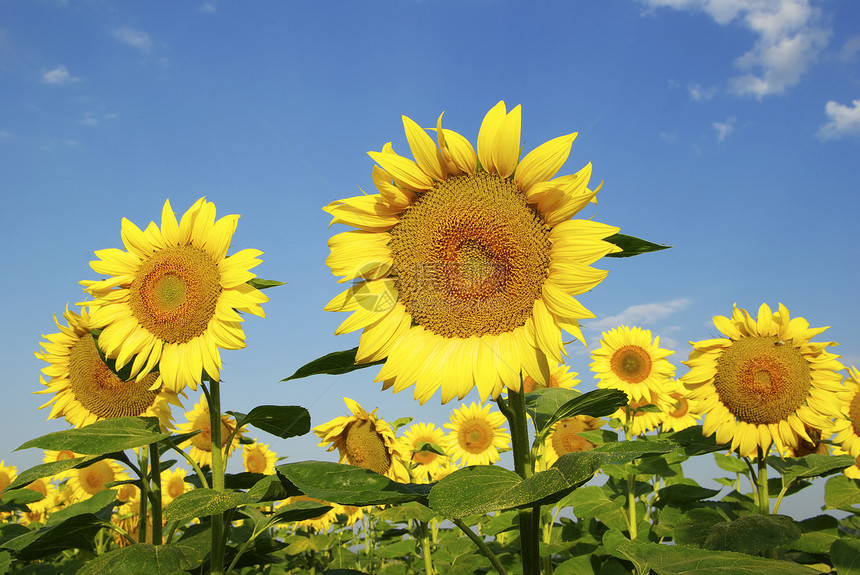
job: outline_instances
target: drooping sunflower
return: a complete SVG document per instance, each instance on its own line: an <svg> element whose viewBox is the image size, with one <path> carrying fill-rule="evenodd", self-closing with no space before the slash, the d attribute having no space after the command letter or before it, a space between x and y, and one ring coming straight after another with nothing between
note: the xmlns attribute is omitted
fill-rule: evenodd
<svg viewBox="0 0 860 575"><path fill-rule="evenodd" d="M73 470L73 474L69 476L67 487L71 489L70 500L75 503L89 498L99 492L108 488L107 483L122 481L130 479L128 474L116 461L104 459L96 462L91 465L78 469Z"/></svg>
<svg viewBox="0 0 860 575"><path fill-rule="evenodd" d="M423 404L439 389L442 403L464 396L475 386L483 400L497 397L504 386L519 392L524 375L547 386L552 366L563 361L562 329L584 342L578 320L595 316L573 297L597 286L608 273L591 267L599 258L620 249L605 240L620 229L585 219L570 219L594 199L599 187L588 189L592 168L589 164L575 174L553 178L569 155L575 132L549 141L520 158L521 107L508 111L501 101L486 114L477 137L477 154L469 141L457 132L442 128L440 115L435 127L436 142L409 117L402 117L413 160L395 153L389 143L379 152L368 152L374 161L373 180L379 193L335 201L324 208L338 222L357 228L331 237L328 264L334 274L357 283L328 303L325 310L353 312L335 332L339 334L362 329L356 360L360 363L387 359L376 379L397 392L415 384L414 397Z"/></svg>
<svg viewBox="0 0 860 575"><path fill-rule="evenodd" d="M701 417L699 409L699 401L690 399L688 390L677 380L670 380L666 392L662 397L665 403L660 418L660 426L662 431L679 431L695 425Z"/></svg>
<svg viewBox="0 0 860 575"><path fill-rule="evenodd" d="M626 393L630 401L634 402L650 398L653 391L662 391L662 386L675 374L675 367L665 358L675 352L659 348L659 336L652 338L651 330L644 330L638 327L619 326L618 328L603 332L600 347L592 352L590 368L598 380L597 387L617 389Z"/></svg>
<svg viewBox="0 0 860 575"><path fill-rule="evenodd" d="M240 311L264 317L261 305L269 299L247 282L257 276L248 270L260 263L261 250L244 249L231 256L226 255L239 215L228 215L216 220L215 205L200 197L178 222L169 202L164 203L160 228L153 222L143 231L125 218L122 222L121 236L127 251L107 249L94 252L99 259L91 262L91 267L98 273L110 276L103 280L81 282L96 300L90 302L90 328L102 329L97 342L108 358L115 359L118 370L130 364L130 376L141 380L157 366L160 373L154 386L162 385L176 393L189 386L193 389L206 376L217 381L220 377L221 360L219 349L240 349L246 346Z"/></svg>
<svg viewBox="0 0 860 575"><path fill-rule="evenodd" d="M606 420L585 415L578 415L571 418L564 419L553 425L553 430L547 437L544 444L544 461L543 465L547 468L551 466L563 455L574 452L587 451L596 447L594 443L580 435L581 432L600 429L606 422Z"/></svg>
<svg viewBox="0 0 860 575"><path fill-rule="evenodd" d="M504 449L510 447L510 435L503 427L506 420L502 412L490 412L490 405L486 404L480 407L474 402L469 406L463 405L459 408L452 411L449 423L443 425L450 430L445 439L445 448L452 460L459 460L464 465L487 465L500 460L499 449Z"/></svg>
<svg viewBox="0 0 860 575"><path fill-rule="evenodd" d="M113 372L100 357L95 341L90 332L90 320L86 309L82 307L80 315L67 309L63 315L68 325L64 326L54 317L60 332L43 336L48 342L40 342L41 352L35 352L36 357L50 363L41 372L50 379L39 378L45 388L35 393L53 394L52 398L39 409L52 405L49 419L63 417L73 426L81 427L102 419L127 416L153 416L159 419L162 429L168 429L172 424L170 404L182 407L176 393L168 390L151 389L159 376L158 372L151 372L141 379L124 381Z"/></svg>
<svg viewBox="0 0 860 575"><path fill-rule="evenodd" d="M539 389L550 388L573 389L581 380L576 379L577 373L571 372L566 364L561 364L551 369L548 383L544 385L536 381L530 376L526 375L523 379L523 392L526 393Z"/></svg>
<svg viewBox="0 0 860 575"><path fill-rule="evenodd" d="M860 479L860 373L854 365L848 368L848 375L843 382L844 388L837 393L841 406L841 414L835 421L832 429L834 442L838 443L842 451L855 457L855 463L844 471L845 475L853 479Z"/></svg>
<svg viewBox="0 0 860 575"><path fill-rule="evenodd" d="M811 328L804 318L790 318L789 311L782 303L774 314L766 304L762 304L755 320L746 310L735 307L731 318L714 316L714 326L727 337L695 342L688 361L684 362L691 370L680 378L690 392L690 398L700 401L699 409L706 414L702 432L707 436L715 434L718 443L727 443L742 456L756 456L759 448L767 454L772 444L781 455L797 448L800 439L813 442L805 428L830 430L832 418L839 418L840 404L838 393L842 390L840 370L844 369L837 356L825 350L835 342L810 342L812 338L828 328Z"/></svg>
<svg viewBox="0 0 860 575"><path fill-rule="evenodd" d="M396 439L390 425L376 415L376 408L369 414L359 403L344 396L344 401L353 415L338 417L314 428L314 433L321 438L320 446L328 446L327 451L339 450L340 462L370 470L398 481L408 481L408 475L402 461L408 458L403 447Z"/></svg>
<svg viewBox="0 0 860 575"><path fill-rule="evenodd" d="M184 449L190 446L189 455L198 465L212 467L212 428L211 424L209 406L205 396L201 394L200 402L195 405L192 410L185 413L187 422L177 424L176 428L181 434L199 430L201 432L179 445ZM222 449L224 460L230 457L237 444L240 437L244 435L245 429L240 429L231 443L227 443L230 439L230 435L236 427L236 419L227 414L222 414L220 428Z"/></svg>
<svg viewBox="0 0 860 575"><path fill-rule="evenodd" d="M426 442L443 448L446 436L444 429L435 427L433 423L418 422L406 430L400 439L404 447L404 451L407 455L407 461L412 463L414 467L411 473L413 480L418 483L436 480L436 476L447 459L446 455L429 450L417 451L420 444Z"/></svg>
<svg viewBox="0 0 860 575"><path fill-rule="evenodd" d="M243 461L245 471L252 473L267 474L275 474L275 464L277 461L277 454L269 449L269 445L260 443L255 438L253 443L248 445L243 446Z"/></svg>

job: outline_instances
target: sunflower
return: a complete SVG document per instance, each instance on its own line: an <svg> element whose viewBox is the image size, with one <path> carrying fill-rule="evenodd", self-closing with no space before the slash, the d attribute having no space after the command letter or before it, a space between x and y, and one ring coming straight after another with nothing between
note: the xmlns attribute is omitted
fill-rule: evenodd
<svg viewBox="0 0 860 575"><path fill-rule="evenodd" d="M186 483L185 478L187 474L187 470L178 466L176 469L168 469L161 472L161 485L162 507L166 507L172 501L190 489L190 484Z"/></svg>
<svg viewBox="0 0 860 575"><path fill-rule="evenodd" d="M691 370L680 378L689 390L691 399L702 401L699 408L706 414L702 432L707 436L715 434L718 443L731 442L731 451L737 450L741 456L754 456L760 448L766 455L772 444L781 455L799 447L799 440L813 441L806 428L830 430L831 420L840 416L839 392L843 389L838 371L844 369L837 356L825 350L834 342L810 342L812 338L828 328L811 328L804 318L790 318L788 309L781 304L775 314L763 303L755 320L745 310L735 307L731 318L714 316L714 324L726 337L691 343L694 349L685 363Z"/></svg>
<svg viewBox="0 0 860 575"><path fill-rule="evenodd" d="M376 416L376 408L370 414L354 400L344 397L344 401L353 415L342 416L314 428L314 433L321 438L320 446L328 446L327 451L339 450L340 462L368 469L398 481L408 480L408 475L402 461L409 458L404 449L397 441L388 423Z"/></svg>
<svg viewBox="0 0 860 575"><path fill-rule="evenodd" d="M553 429L545 441L544 446L545 450L544 455L545 466L550 467L563 455L573 452L587 451L594 448L595 444L578 434L584 431L590 431L600 429L607 421L586 415L578 415L571 418L564 419L553 425Z"/></svg>
<svg viewBox="0 0 860 575"><path fill-rule="evenodd" d="M267 474L275 474L275 464L277 460L277 454L269 449L267 444L258 443L256 439L252 443L243 447L243 459L245 471L252 473Z"/></svg>
<svg viewBox="0 0 860 575"><path fill-rule="evenodd" d="M78 469L73 470L73 474L69 477L67 487L71 489L70 502L78 502L89 498L99 492L108 488L107 483L129 480L129 476L117 462L105 459L97 461L91 465Z"/></svg>
<svg viewBox="0 0 860 575"><path fill-rule="evenodd" d="M26 505L31 512L40 513L44 515L49 511L57 507L59 500L59 492L56 486L47 478L39 478L30 483L26 488L39 493L43 495L43 499Z"/></svg>
<svg viewBox="0 0 860 575"><path fill-rule="evenodd" d="M551 367L549 379L546 385L537 382L530 376L526 375L523 379L523 387L522 392L527 393L538 389L549 388L573 389L581 380L576 379L577 373L569 371L569 367L564 364L560 364L552 369Z"/></svg>
<svg viewBox="0 0 860 575"><path fill-rule="evenodd" d="M201 466L212 466L212 449L211 424L209 406L204 395L201 395L200 403L195 404L194 408L186 413L187 422L178 424L176 428L181 434L199 430L201 432L179 445L183 448L190 447L189 456ZM245 433L244 428L238 431L234 440L227 446L230 435L236 427L236 421L231 415L221 414L221 435L222 449L227 448L224 454L225 461L231 455L239 438Z"/></svg>
<svg viewBox="0 0 860 575"><path fill-rule="evenodd" d="M161 392L151 388L158 378L158 372L151 372L141 379L124 381L111 370L99 355L95 341L90 332L90 319L85 308L81 308L81 315L67 309L64 316L68 325L64 326L54 317L60 333L43 336L48 342L40 342L41 352L35 352L36 357L50 363L42 371L49 381L40 376L41 383L47 388L35 393L50 393L54 396L39 409L52 405L49 419L63 417L73 426L81 427L102 419L127 416L153 416L159 419L162 429L168 429L171 425L170 403L182 407L176 393L166 390Z"/></svg>
<svg viewBox="0 0 860 575"><path fill-rule="evenodd" d="M17 476L17 468L14 466L6 466L4 461L0 459L0 493L6 490L12 483Z"/></svg>
<svg viewBox="0 0 860 575"><path fill-rule="evenodd" d="M322 504L323 505L331 506L331 509L314 518L298 521L288 525L296 525L312 529L318 532L326 532L332 524L337 521L338 514L346 514L344 507L338 504L327 502L304 495L290 496L284 500L275 503L275 509L281 506L301 501L308 501Z"/></svg>
<svg viewBox="0 0 860 575"><path fill-rule="evenodd" d="M453 410L450 418L450 422L443 425L450 430L445 439L445 449L452 459L461 461L465 465L487 465L500 460L499 449L507 449L510 444L510 434L502 427L505 422L505 418L500 412L491 412L489 404L480 407L473 402L470 406L463 405L458 409Z"/></svg>
<svg viewBox="0 0 860 575"><path fill-rule="evenodd" d="M94 252L99 259L90 263L95 272L111 277L102 280L81 282L96 300L87 303L91 307L90 328L103 328L97 342L108 358L116 360L117 370L130 364L130 376L142 380L157 366L160 373L152 387L162 385L176 393L189 386L193 389L205 378L219 380L221 364L219 349L239 349L245 346L242 318L237 312L246 312L265 317L261 305L269 299L247 283L256 276L248 270L261 262L259 249L244 249L231 256L225 256L240 216L231 214L215 221L215 205L201 198L191 206L178 223L168 200L164 204L160 229L153 221L144 232L125 218L122 222L121 236L127 250L109 249Z"/></svg>
<svg viewBox="0 0 860 575"><path fill-rule="evenodd" d="M690 399L688 390L677 380L670 380L666 391L662 396L665 405L660 416L660 426L662 431L679 431L698 424L701 414L698 407L700 402Z"/></svg>
<svg viewBox="0 0 860 575"><path fill-rule="evenodd" d="M421 422L411 426L400 439L407 457L406 461L411 462L413 468L411 472L412 478L418 482L434 481L443 464L447 459L446 455L437 453L429 450L417 451L419 445L424 442L437 445L441 448L445 441L445 429L438 428L432 423L425 423Z"/></svg>
<svg viewBox="0 0 860 575"><path fill-rule="evenodd" d="M632 402L650 398L652 391L658 389L674 375L675 367L665 358L675 352L659 348L659 335L652 339L651 331L637 327L620 326L607 332L603 332L600 347L592 352L590 368L598 380L598 387L616 389L624 391Z"/></svg>
<svg viewBox="0 0 860 575"><path fill-rule="evenodd" d="M599 188L589 189L590 163L577 173L552 179L568 157L576 133L558 137L536 148L520 160L521 107L508 111L501 101L486 114L478 134L477 153L465 137L436 123L436 142L410 118L402 117L414 161L395 153L390 144L369 154L374 161L373 179L379 193L335 201L324 208L338 222L358 229L334 235L329 242L331 253L326 262L334 274L357 283L330 301L325 310L353 312L334 333L339 334L362 329L356 363L386 360L376 379L397 392L415 384L414 397L423 404L440 388L442 404L477 387L482 400L498 396L504 386L519 392L523 375L547 386L551 362L562 363L562 329L583 341L578 319L595 317L573 297L597 286L608 273L589 266L618 247L604 240L620 229L589 220L570 219L593 200Z"/></svg>
<svg viewBox="0 0 860 575"><path fill-rule="evenodd" d="M661 384L647 391L649 397L631 401L628 405L620 408L610 416L618 420L625 431L628 438L646 433L655 429L659 426L665 413L672 410L674 405L670 400L668 392L664 386L666 384ZM654 406L654 408L642 409L647 406Z"/></svg>
<svg viewBox="0 0 860 575"><path fill-rule="evenodd" d="M860 373L854 365L848 369L848 377L843 381L844 388L837 393L841 406L841 415L834 421L832 442L838 443L842 452L856 457L855 464L846 469L844 473L849 477L855 479L860 479Z"/></svg>

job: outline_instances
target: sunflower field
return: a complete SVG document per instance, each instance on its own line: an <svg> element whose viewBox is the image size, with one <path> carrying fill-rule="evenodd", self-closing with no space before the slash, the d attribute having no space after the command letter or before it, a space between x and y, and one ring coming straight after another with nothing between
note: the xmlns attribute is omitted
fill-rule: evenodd
<svg viewBox="0 0 860 575"><path fill-rule="evenodd" d="M591 163L572 174L558 176L577 133L559 136L523 154L520 108L498 103L484 117L475 143L438 122L427 130L406 116L402 119L412 158L396 154L389 143L370 154L376 193L338 200L322 208L347 229L330 237L327 265L346 287L324 309L347 314L336 335L359 331L358 345L299 365L285 381L370 369L383 392L411 390L418 409L438 393L443 405L453 402L449 421L440 426L417 417L388 421L346 396L344 415L313 426L311 411L296 405L259 405L243 414L221 404L221 352L245 348L244 322L250 315L265 318L264 306L282 282L262 279L250 270L261 263L262 251L247 248L228 255L239 216L217 216L214 204L202 197L179 217L166 200L159 224L120 223L123 249L98 249L90 266L100 279L81 281L87 299L55 320L59 331L45 336L35 355L46 363L40 380L50 418L64 418L72 427L30 440L19 448L42 450L44 463L19 472L11 457L0 460L0 574L386 574L754 574L860 574L860 370L841 364L824 332L782 306L761 305L754 315L738 307L712 320L719 337L692 343L682 375L651 330L627 324L605 331L587 366L574 366L567 348L585 343L579 323L595 316L575 298L598 287L608 273L592 266L605 257L626 258L668 249L582 215L602 187L591 185ZM339 462L307 461L284 463L273 448L254 437L255 429L284 440L314 433L321 453L337 451ZM822 514L800 521L779 512L784 499L815 484L823 485ZM719 490L701 486L684 471L702 459L717 465ZM576 369L592 371L599 389L582 394ZM512 456L513 470L500 463L506 451ZM227 473L230 458L245 469ZM479 401L463 402L474 391Z"/></svg>

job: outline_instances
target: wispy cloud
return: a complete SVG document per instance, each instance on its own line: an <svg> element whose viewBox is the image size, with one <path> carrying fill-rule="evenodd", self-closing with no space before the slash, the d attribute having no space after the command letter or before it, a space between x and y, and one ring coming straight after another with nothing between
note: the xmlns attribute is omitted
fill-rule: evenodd
<svg viewBox="0 0 860 575"><path fill-rule="evenodd" d="M849 62L854 61L860 51L860 36L853 36L845 41L842 49L839 54L839 58L844 61Z"/></svg>
<svg viewBox="0 0 860 575"><path fill-rule="evenodd" d="M729 80L729 87L734 94L754 96L759 99L769 95L778 94L797 84L829 42L831 31L818 25L821 20L820 11L810 5L810 0L638 0L650 8L666 8L704 12L720 25L727 25L737 22L751 30L757 36L753 48L736 59L734 64L742 73Z"/></svg>
<svg viewBox="0 0 860 575"><path fill-rule="evenodd" d="M0 144L4 144L14 139L14 135L4 130L0 130Z"/></svg>
<svg viewBox="0 0 860 575"><path fill-rule="evenodd" d="M635 325L644 328L689 306L693 300L688 298L680 298L664 302L659 302L634 305L627 308L619 314L592 321L584 322L587 329L594 331L603 331L623 325L631 326Z"/></svg>
<svg viewBox="0 0 860 575"><path fill-rule="evenodd" d="M199 11L205 13L217 13L217 7L216 2L212 1L204 1L198 8Z"/></svg>
<svg viewBox="0 0 860 575"><path fill-rule="evenodd" d="M816 135L821 141L834 140L850 136L856 136L860 135L860 99L855 99L851 106L841 104L835 101L828 101L825 107L825 113L830 121L820 127Z"/></svg>
<svg viewBox="0 0 860 575"><path fill-rule="evenodd" d="M724 142L730 134L734 132L737 119L734 117L730 117L724 122L713 122L712 126L717 133L717 140L720 144Z"/></svg>
<svg viewBox="0 0 860 575"><path fill-rule="evenodd" d="M712 99L716 93L717 89L714 87L704 87L695 82L692 82L687 85L687 89L690 96L694 101L703 101Z"/></svg>
<svg viewBox="0 0 860 575"><path fill-rule="evenodd" d="M147 33L128 27L123 27L113 31L112 36L117 40L140 51L142 54L150 54L153 44L151 39Z"/></svg>
<svg viewBox="0 0 860 575"><path fill-rule="evenodd" d="M72 76L65 66L60 65L52 69L43 72L41 79L41 83L52 85L66 85L71 83L80 82L79 78Z"/></svg>

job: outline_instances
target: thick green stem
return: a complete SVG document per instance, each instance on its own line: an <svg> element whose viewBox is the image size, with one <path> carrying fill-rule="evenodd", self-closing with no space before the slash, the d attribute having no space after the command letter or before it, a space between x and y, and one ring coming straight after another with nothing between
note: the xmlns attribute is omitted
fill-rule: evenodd
<svg viewBox="0 0 860 575"><path fill-rule="evenodd" d="M148 448L144 446L140 449L139 462L141 483L140 490L139 516L138 535L138 543L146 543L147 535L147 523L149 492L148 457L149 453Z"/></svg>
<svg viewBox="0 0 860 575"><path fill-rule="evenodd" d="M221 492L225 491L224 463L222 455L221 434L221 422L220 389L218 381L212 381L210 390L206 395L209 403L212 469L212 489ZM225 548L222 541L224 530L224 518L222 513L216 513L211 518L211 539L212 543L211 556L211 575L223 575L224 569Z"/></svg>
<svg viewBox="0 0 860 575"><path fill-rule="evenodd" d="M764 451L759 447L757 466L758 468L758 496L759 512L764 515L770 515L769 492L767 473L767 465L764 453Z"/></svg>
<svg viewBox="0 0 860 575"><path fill-rule="evenodd" d="M451 521L472 540L479 549L489 560L493 566L500 575L508 575L504 567L501 563L498 558L486 544L481 537L477 536L462 520L456 518Z"/></svg>
<svg viewBox="0 0 860 575"><path fill-rule="evenodd" d="M433 566L432 559L432 553L427 523L418 519L416 527L419 535L420 544L422 549L425 571L427 575L435 575L436 572Z"/></svg>
<svg viewBox="0 0 860 575"><path fill-rule="evenodd" d="M629 473L627 478L628 498L628 524L630 539L631 541L636 539L638 535L637 520L636 499L635 494L636 474L632 473Z"/></svg>
<svg viewBox="0 0 860 575"><path fill-rule="evenodd" d="M150 457L151 498L152 502L152 541L153 545L161 545L163 540L162 525L162 506L161 483L160 450L157 443L153 443L149 445Z"/></svg>

